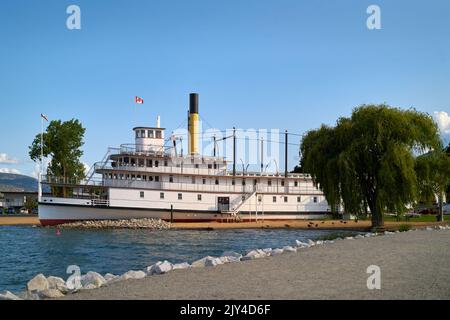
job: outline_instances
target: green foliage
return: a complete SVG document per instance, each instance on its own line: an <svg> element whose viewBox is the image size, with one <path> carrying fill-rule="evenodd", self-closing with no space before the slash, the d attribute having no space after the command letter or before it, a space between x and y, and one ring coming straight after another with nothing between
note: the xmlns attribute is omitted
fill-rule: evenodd
<svg viewBox="0 0 450 320"><path fill-rule="evenodd" d="M391 212L400 214L404 212L405 204L413 202L416 198L417 186L413 152L423 152L429 149L440 149L440 142L437 127L429 115L413 110L402 110L384 105L364 105L354 109L351 118L340 118L335 127L323 126L316 130L309 131L303 138L301 146L301 165L306 172L310 173L314 181L324 193L331 208L335 208L342 203L346 212L358 215L364 215L369 206L372 217L372 223L373 227L383 226L383 212Z"/></svg>
<svg viewBox="0 0 450 320"><path fill-rule="evenodd" d="M47 170L48 175L78 180L85 178L85 169L80 159L83 154L81 148L84 143L83 139L85 131L78 119L73 119L65 122L58 120L51 121L46 131L43 136L43 153L45 157L51 157L51 161ZM32 144L29 148L29 156L34 161L39 161L41 156L41 135L37 134Z"/></svg>
<svg viewBox="0 0 450 320"><path fill-rule="evenodd" d="M401 232L405 232L410 230L411 229L411 225L409 224L401 224L398 228L399 231Z"/></svg>
<svg viewBox="0 0 450 320"><path fill-rule="evenodd" d="M442 221L443 216L442 208L444 196L450 185L450 156L445 152L437 150L418 157L417 156L415 167L418 178L419 192L421 199L426 200L437 196L439 200L439 215Z"/></svg>
<svg viewBox="0 0 450 320"><path fill-rule="evenodd" d="M24 205L24 206L29 213L31 213L33 209L37 209L38 208L38 204L36 200L30 197L27 197L26 201Z"/></svg>

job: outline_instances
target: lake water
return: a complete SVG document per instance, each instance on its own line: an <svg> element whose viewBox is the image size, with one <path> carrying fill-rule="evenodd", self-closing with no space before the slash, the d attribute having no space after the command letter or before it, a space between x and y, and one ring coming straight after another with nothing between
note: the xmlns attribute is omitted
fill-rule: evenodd
<svg viewBox="0 0 450 320"><path fill-rule="evenodd" d="M278 230L263 229L249 230L215 230L211 231L197 230L170 230L160 231L138 230L62 230L61 235L57 235L55 229L24 226L0 226L0 291L9 290L17 293L24 290L27 282L37 274L42 273L47 276L52 275L67 279L66 268L70 265L79 265L83 274L89 271L94 271L104 274L110 272L119 275L129 270L140 270L160 260L168 260L173 263L194 261L208 255L219 256L225 251L230 250L240 252L247 250L259 248L275 248L293 244L297 240L316 239L337 231L284 229Z"/></svg>

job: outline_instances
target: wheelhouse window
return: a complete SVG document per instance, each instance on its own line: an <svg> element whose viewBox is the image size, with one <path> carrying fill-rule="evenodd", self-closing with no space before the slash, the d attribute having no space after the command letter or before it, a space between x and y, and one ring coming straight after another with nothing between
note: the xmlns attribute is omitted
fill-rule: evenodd
<svg viewBox="0 0 450 320"><path fill-rule="evenodd" d="M155 160L155 167L158 167L159 165L159 161L157 160Z"/></svg>
<svg viewBox="0 0 450 320"><path fill-rule="evenodd" d="M164 166L167 167L168 165L168 161L166 160L164 160Z"/></svg>
<svg viewBox="0 0 450 320"><path fill-rule="evenodd" d="M160 195L160 199L164 199L164 192L161 192Z"/></svg>
<svg viewBox="0 0 450 320"><path fill-rule="evenodd" d="M297 198L297 202L299 202L300 204L301 200L301 196L298 196Z"/></svg>
<svg viewBox="0 0 450 320"><path fill-rule="evenodd" d="M288 202L288 198L286 195L284 198L284 202L287 203Z"/></svg>
<svg viewBox="0 0 450 320"><path fill-rule="evenodd" d="M215 170L216 168L217 170L217 164L215 162L213 166Z"/></svg>
<svg viewBox="0 0 450 320"><path fill-rule="evenodd" d="M141 130L141 138L145 138L146 135L145 130Z"/></svg>
<svg viewBox="0 0 450 320"><path fill-rule="evenodd" d="M208 169L212 169L212 165L210 164L208 164Z"/></svg>
<svg viewBox="0 0 450 320"><path fill-rule="evenodd" d="M202 200L202 196L203 195L199 194L197 196L198 201L201 201Z"/></svg>
<svg viewBox="0 0 450 320"><path fill-rule="evenodd" d="M178 200L182 200L183 199L182 194L183 193L178 193Z"/></svg>
<svg viewBox="0 0 450 320"><path fill-rule="evenodd" d="M148 130L148 138L154 138L154 134L153 130Z"/></svg>
<svg viewBox="0 0 450 320"><path fill-rule="evenodd" d="M152 159L147 159L146 162L146 166L148 167L152 167L153 166Z"/></svg>
<svg viewBox="0 0 450 320"><path fill-rule="evenodd" d="M140 198L144 198L145 194L144 191L140 191Z"/></svg>
<svg viewBox="0 0 450 320"><path fill-rule="evenodd" d="M156 130L155 133L156 138L160 139L161 137L162 139L162 135L160 130Z"/></svg>
<svg viewBox="0 0 450 320"><path fill-rule="evenodd" d="M145 163L145 159L138 159L138 164L140 167L144 167Z"/></svg>
<svg viewBox="0 0 450 320"><path fill-rule="evenodd" d="M277 200L276 196L273 196L273 202L276 203L277 201Z"/></svg>

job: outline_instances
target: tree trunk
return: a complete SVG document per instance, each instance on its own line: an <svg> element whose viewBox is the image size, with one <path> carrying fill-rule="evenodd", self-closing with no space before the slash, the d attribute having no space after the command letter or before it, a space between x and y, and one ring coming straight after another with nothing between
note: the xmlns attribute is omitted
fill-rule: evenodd
<svg viewBox="0 0 450 320"><path fill-rule="evenodd" d="M368 203L371 213L372 228L374 229L379 228L384 226L384 221L382 212L381 208L377 205L377 202L375 198L374 200L370 201L368 201Z"/></svg>
<svg viewBox="0 0 450 320"><path fill-rule="evenodd" d="M438 196L438 212L437 221L444 221L443 212L443 194L441 191L440 194Z"/></svg>

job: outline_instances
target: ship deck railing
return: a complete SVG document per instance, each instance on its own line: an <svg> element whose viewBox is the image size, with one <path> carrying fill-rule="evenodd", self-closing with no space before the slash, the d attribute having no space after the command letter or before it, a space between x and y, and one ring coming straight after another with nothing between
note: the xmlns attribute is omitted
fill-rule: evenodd
<svg viewBox="0 0 450 320"><path fill-rule="evenodd" d="M265 184L245 184L247 185L237 184L233 185L215 184L186 183L162 181L150 181L126 179L92 179L88 181L48 176L44 176L42 180L44 184L52 186L72 187L87 190L100 187L104 189L111 187L116 188L133 188L154 190L167 191L180 191L203 192L234 193L241 193L243 194L255 191L259 193L277 194L306 195L321 195L320 191L312 185L285 186L277 185L270 186Z"/></svg>

